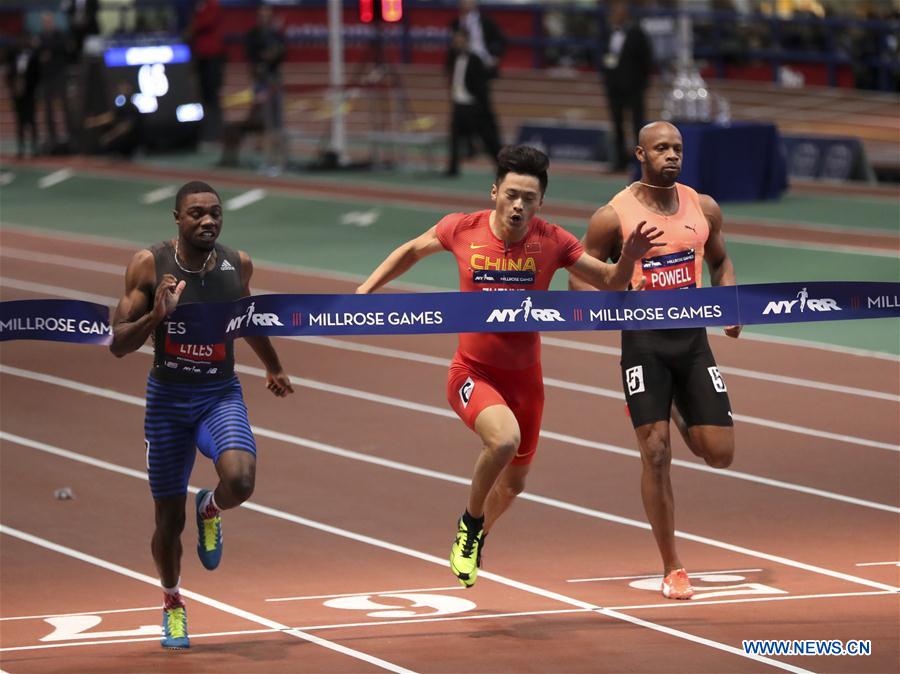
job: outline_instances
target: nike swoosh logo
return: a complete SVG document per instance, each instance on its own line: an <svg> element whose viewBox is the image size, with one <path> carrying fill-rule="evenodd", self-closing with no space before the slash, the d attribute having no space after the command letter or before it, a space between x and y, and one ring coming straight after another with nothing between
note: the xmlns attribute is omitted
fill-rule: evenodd
<svg viewBox="0 0 900 674"><path fill-rule="evenodd" d="M474 250L486 247L490 244L483 244L477 245L473 243L470 243L470 249Z"/></svg>

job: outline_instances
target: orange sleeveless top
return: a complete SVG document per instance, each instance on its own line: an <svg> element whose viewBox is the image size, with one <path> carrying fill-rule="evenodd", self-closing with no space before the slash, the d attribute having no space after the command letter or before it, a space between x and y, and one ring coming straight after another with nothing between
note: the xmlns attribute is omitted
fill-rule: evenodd
<svg viewBox="0 0 900 674"><path fill-rule="evenodd" d="M698 193L690 187L676 183L679 207L675 214L667 216L655 213L639 202L628 186L622 190L610 201L610 205L618 215L624 242L641 221L646 221L648 226L654 226L663 232L662 240L667 242L666 246L652 249L649 256L636 261L631 283L632 287L637 287L642 277L646 280L644 290L653 290L698 287L702 285L702 268L704 247L709 235L709 225L700 205Z"/></svg>

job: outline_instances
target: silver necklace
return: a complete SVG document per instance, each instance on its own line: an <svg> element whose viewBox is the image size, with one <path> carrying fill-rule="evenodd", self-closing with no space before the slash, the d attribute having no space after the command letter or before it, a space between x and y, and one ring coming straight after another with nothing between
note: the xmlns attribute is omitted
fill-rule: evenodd
<svg viewBox="0 0 900 674"><path fill-rule="evenodd" d="M662 186L649 184L642 181L638 181L638 184L644 186L651 188L660 189L675 189L676 185L674 184L670 186Z"/></svg>
<svg viewBox="0 0 900 674"><path fill-rule="evenodd" d="M215 250L214 247L209 253L203 264L199 270L190 270L183 266L179 260L179 254L178 250L179 240L176 238L175 251L175 257L174 255L175 262L179 269L184 272L190 274L199 274L204 272Z"/></svg>

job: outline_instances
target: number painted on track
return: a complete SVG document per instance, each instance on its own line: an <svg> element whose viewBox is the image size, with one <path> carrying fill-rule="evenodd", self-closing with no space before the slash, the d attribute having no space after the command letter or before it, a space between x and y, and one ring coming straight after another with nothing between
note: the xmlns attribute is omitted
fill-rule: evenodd
<svg viewBox="0 0 900 674"><path fill-rule="evenodd" d="M465 612L476 608L476 604L468 600L456 597L432 594L395 594L375 595L378 600L399 599L403 604L399 605L380 603L372 599L372 595L358 595L336 598L325 601L324 605L333 608L362 611L367 611L368 617L385 618L405 618L438 616ZM417 610L425 608L433 610L425 612Z"/></svg>

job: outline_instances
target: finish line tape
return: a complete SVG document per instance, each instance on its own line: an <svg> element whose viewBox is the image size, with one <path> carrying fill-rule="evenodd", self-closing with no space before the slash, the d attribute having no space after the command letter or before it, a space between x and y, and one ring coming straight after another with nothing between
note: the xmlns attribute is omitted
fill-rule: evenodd
<svg viewBox="0 0 900 674"><path fill-rule="evenodd" d="M642 292L521 291L511 292L456 292L360 295L294 294L257 295L226 303L202 303L179 306L168 320L168 336L177 343L208 344L246 336L282 336L406 334L663 329L900 317L900 282L807 282L764 284ZM0 303L0 340L31 339L97 344L111 341L108 306L73 300L25 300Z"/></svg>

